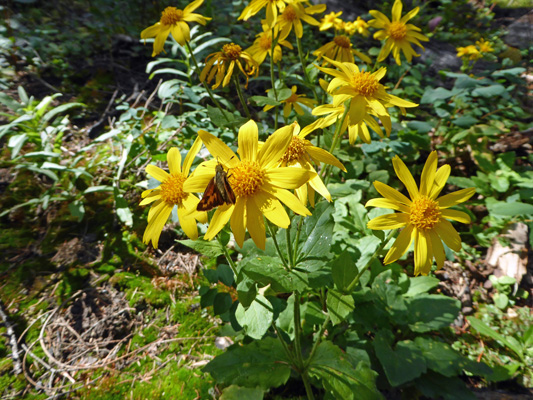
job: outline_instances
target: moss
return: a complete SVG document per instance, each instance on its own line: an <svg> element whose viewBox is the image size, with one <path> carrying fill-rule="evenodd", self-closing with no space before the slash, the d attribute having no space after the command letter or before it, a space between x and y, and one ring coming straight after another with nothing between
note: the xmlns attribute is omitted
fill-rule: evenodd
<svg viewBox="0 0 533 400"><path fill-rule="evenodd" d="M145 303L153 307L158 308L171 304L171 298L169 292L155 288L152 284L150 278L143 276L138 276L128 272L122 272L116 274L110 279L110 283L126 293L126 298L132 307L142 305Z"/></svg>

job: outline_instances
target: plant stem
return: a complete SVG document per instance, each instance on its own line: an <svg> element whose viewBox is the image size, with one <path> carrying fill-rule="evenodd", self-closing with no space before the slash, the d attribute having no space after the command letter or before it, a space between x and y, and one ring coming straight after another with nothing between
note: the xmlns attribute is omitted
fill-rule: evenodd
<svg viewBox="0 0 533 400"><path fill-rule="evenodd" d="M335 149L340 141L342 128L350 107L350 102L348 105L344 104L345 110L343 114L336 127L333 140L329 152L332 153ZM324 185L328 185L331 175L332 164L327 164L324 169L325 170L324 175Z"/></svg>
<svg viewBox="0 0 533 400"><path fill-rule="evenodd" d="M306 362L306 367L307 369L312 360L316 352L318 346L321 341L322 336L326 328L326 327L330 320L330 317L328 313L325 320L320 329L317 333L315 342L314 343L308 358Z"/></svg>
<svg viewBox="0 0 533 400"><path fill-rule="evenodd" d="M204 87L206 90L209 96L215 105L220 111L228 123L231 123L231 121L224 110L222 108L219 102L217 101L207 83L205 82L201 82ZM200 69L191 47L188 41L186 41L186 45L194 64L198 74L199 77L200 75ZM236 136L237 134L236 130L234 126L230 126L230 128L233 132Z"/></svg>
<svg viewBox="0 0 533 400"><path fill-rule="evenodd" d="M287 263L287 262L280 249L276 238L271 225L270 221L267 220L267 226L270 234L273 240L275 247L280 258L286 270L290 270L290 266Z"/></svg>
<svg viewBox="0 0 533 400"><path fill-rule="evenodd" d="M236 76L235 74L233 77L233 78L237 91L239 99L244 109L246 116L251 119L251 116L249 110L247 106L243 95L241 89L237 74Z"/></svg>
<svg viewBox="0 0 533 400"><path fill-rule="evenodd" d="M312 91L314 99L318 102L318 98L313 84L311 82L309 77L304 59L302 47L301 43L301 39L297 36L296 36L298 52L300 60L304 74L305 79L308 84L309 87Z"/></svg>
<svg viewBox="0 0 533 400"><path fill-rule="evenodd" d="M296 236L294 244L293 253L293 265L296 263L297 259L299 243L299 239L304 218L301 214L300 217L297 228Z"/></svg>
<svg viewBox="0 0 533 400"><path fill-rule="evenodd" d="M301 347L301 326L300 303L300 294L297 290L294 293L295 298L294 303L294 315L295 337L295 350L297 361L298 367L298 371L300 372L304 385L308 399L309 400L314 400L314 397L307 372L307 367L303 360L303 357Z"/></svg>
<svg viewBox="0 0 533 400"><path fill-rule="evenodd" d="M222 248L226 259L228 261L229 265L232 270L236 279L237 276L237 269L236 265L230 256L226 246L223 244L221 239L219 235L216 235L216 237Z"/></svg>
<svg viewBox="0 0 533 400"><path fill-rule="evenodd" d="M370 266L390 240L393 236L397 229L393 229L388 235L385 239L376 250L370 259L363 268L362 268L354 279L347 288L346 291L348 293L352 291L359 281L362 275Z"/></svg>

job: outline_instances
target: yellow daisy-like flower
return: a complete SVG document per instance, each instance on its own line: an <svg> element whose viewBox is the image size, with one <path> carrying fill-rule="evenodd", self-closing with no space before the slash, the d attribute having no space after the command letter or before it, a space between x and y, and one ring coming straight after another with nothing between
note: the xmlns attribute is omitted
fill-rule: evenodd
<svg viewBox="0 0 533 400"><path fill-rule="evenodd" d="M190 41L190 30L187 22L196 22L204 26L211 19L192 12L202 4L204 0L196 0L186 6L184 10L177 9L176 7L167 7L162 13L161 20L152 26L145 29L141 32L141 39L145 39L155 37L152 58L164 50L164 44L169 34L172 34L173 38L181 45L184 46L186 42Z"/></svg>
<svg viewBox="0 0 533 400"><path fill-rule="evenodd" d="M313 160L316 164L323 163L332 165L346 172L345 168L341 162L329 152L313 145L306 137L312 130L307 130L306 132L300 131L299 123L293 122L293 137L287 149L280 160L280 167L291 166L305 169L316 175L306 184L296 189L296 196L306 205L308 199L310 203L314 208L315 200L315 190L329 202L331 201L331 196L319 175L316 172L312 164Z"/></svg>
<svg viewBox="0 0 533 400"><path fill-rule="evenodd" d="M489 53L494 51L494 49L491 44L490 42L486 42L483 38L478 41L476 41L476 45L479 50L479 52L484 53Z"/></svg>
<svg viewBox="0 0 533 400"><path fill-rule="evenodd" d="M148 225L144 233L143 242L147 244L151 241L154 247L157 248L160 235L164 226L170 215L174 206L177 206L177 212L180 224L185 234L193 240L198 239L197 220L203 223L207 223L207 214L203 212L197 212L196 208L199 200L195 195L184 190L184 185L187 181L191 165L202 144L198 138L192 145L181 167L181 156L178 148L171 148L167 155L169 173L154 165L147 165L146 172L162 183L157 188L144 191L142 197L141 206L153 203L148 213Z"/></svg>
<svg viewBox="0 0 533 400"><path fill-rule="evenodd" d="M410 199L388 185L375 181L374 186L383 197L369 200L365 206L372 206L392 209L400 212L379 216L368 222L367 227L374 230L385 230L403 228L399 235L384 259L384 264L389 264L397 260L407 251L414 239L414 253L415 275L428 275L434 258L439 269L443 267L445 257L445 253L442 241L453 250L458 252L461 248L461 240L459 234L448 220L452 220L467 224L471 222L469 215L461 211L450 209L452 207L468 200L475 192L475 188L463 189L437 198L444 187L452 169L447 164L437 169L437 154L434 150L429 156L423 169L420 182L420 188L418 188L412 174L398 156L394 157L392 161L396 174L405 186L410 196Z"/></svg>
<svg viewBox="0 0 533 400"><path fill-rule="evenodd" d="M369 21L369 25L374 28L382 29L374 34L374 38L378 40L382 40L386 39L386 43L382 48L378 57L379 62L384 61L391 52L397 64L401 66L400 55L400 50L402 51L408 62L411 62L413 56L419 56L410 45L414 44L423 49L425 48L418 41L429 41L427 37L420 33L420 28L406 22L417 15L419 11L419 7L417 7L402 17L402 4L401 0L395 0L392 9L392 21L382 13L376 10L371 10L370 13L375 19Z"/></svg>
<svg viewBox="0 0 533 400"><path fill-rule="evenodd" d="M322 31L328 30L334 26L336 19L344 12L341 11L337 12L331 12L323 17L320 22L319 30Z"/></svg>
<svg viewBox="0 0 533 400"><path fill-rule="evenodd" d="M267 25L263 24L264 31L258 34L252 46L245 51L252 56L258 65L262 64L267 55L272 56L272 30ZM293 46L290 42L286 41L286 37L280 37L277 34L277 42L274 48L274 56L273 60L275 64L280 61L282 56L282 50L280 44L292 50ZM276 38L276 31L275 36Z"/></svg>
<svg viewBox="0 0 533 400"><path fill-rule="evenodd" d="M321 24L315 19L309 15L323 12L326 8L326 4L319 4L304 8L298 1L287 5L282 13L278 18L277 23L281 33L281 37L287 37L293 28L297 37L300 38L303 36L303 29L302 20L313 26L318 26Z"/></svg>
<svg viewBox="0 0 533 400"><path fill-rule="evenodd" d="M265 225L263 216L281 228L288 228L290 219L282 203L299 215L312 215L299 199L288 190L298 188L314 178L314 174L302 168L279 167L279 161L291 142L293 129L290 125L274 132L259 149L257 124L251 120L239 129L238 140L238 156L223 142L212 134L202 130L197 133L209 151L216 159L198 167L192 177L188 179L184 187L189 192L203 192L214 175L217 163L221 163L228 172L228 181L236 197L236 204L225 204L218 207L212 218L204 239L210 240L230 221L231 228L238 246L243 246L246 228L257 247L265 250Z"/></svg>
<svg viewBox="0 0 533 400"><path fill-rule="evenodd" d="M385 107L397 106L404 108L415 107L419 105L408 101L387 93L384 86L378 82L386 75L386 68L382 67L375 72L360 71L356 64L344 62L342 63L324 57L329 62L341 70L323 67L316 67L327 74L334 76L327 89L333 96L333 107L338 107L346 101L351 99L348 115L349 121L349 125L358 125L370 114L377 116L382 123L389 136L392 127L390 115Z"/></svg>
<svg viewBox="0 0 533 400"><path fill-rule="evenodd" d="M316 104L315 100L307 98L305 94L300 95L296 93L298 88L294 85L291 89L292 95L285 100L279 101L284 104L283 111L284 119L288 118L293 108L298 115L303 115L304 112L300 105L301 104L311 108ZM275 107L271 105L265 105L263 111L267 111Z"/></svg>
<svg viewBox="0 0 533 400"><path fill-rule="evenodd" d="M215 84L211 87L215 90L221 83L223 87L227 86L230 82L235 66L236 65L246 78L246 83L245 87L247 88L249 76L258 74L258 65L251 55L242 50L241 46L233 43L223 45L222 51L210 54L206 58L205 66L200 75L200 79L203 83L207 79L208 84L216 75Z"/></svg>
<svg viewBox="0 0 533 400"><path fill-rule="evenodd" d="M266 8L266 20L269 27L272 27L276 23L278 15L278 9L281 13L285 8L285 0L252 0L248 6L243 10L241 14L238 18L238 20L247 20L251 17L258 13L262 8Z"/></svg>
<svg viewBox="0 0 533 400"><path fill-rule="evenodd" d="M354 55L355 55L364 62L368 64L371 64L371 59L367 56L353 48L353 46L349 38L344 35L338 35L330 42L324 45L312 53L317 57L318 61L325 56L326 57L342 62L347 62L354 63ZM325 59L322 64L323 65L327 64L326 63Z"/></svg>
<svg viewBox="0 0 533 400"><path fill-rule="evenodd" d="M367 37L371 34L368 30L369 24L359 16L356 20L351 23L355 29L356 32L361 35L365 37Z"/></svg>
<svg viewBox="0 0 533 400"><path fill-rule="evenodd" d="M455 50L457 50L457 57L466 59L471 60L476 60L482 57L482 55L478 49L473 45L469 45L465 47L459 47Z"/></svg>
<svg viewBox="0 0 533 400"><path fill-rule="evenodd" d="M375 119L369 113L358 124L351 124L349 118L345 119L339 133L342 134L348 130L349 136L349 144L354 144L358 137L365 143L371 143L371 139L369 127L374 131L383 139L384 135L381 128ZM310 132L317 129L323 129L336 123L341 118L345 111L344 105L337 106L337 107L327 104L316 107L312 112L313 115L320 116L324 115L324 117L318 119L314 122L303 129L301 134L306 135Z"/></svg>

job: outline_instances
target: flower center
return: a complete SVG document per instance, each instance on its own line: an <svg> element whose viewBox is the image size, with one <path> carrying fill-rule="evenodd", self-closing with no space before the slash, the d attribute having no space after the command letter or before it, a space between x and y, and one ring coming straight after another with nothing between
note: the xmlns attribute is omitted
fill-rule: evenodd
<svg viewBox="0 0 533 400"><path fill-rule="evenodd" d="M361 95L365 96L370 97L377 91L379 87L379 83L370 72L363 71L355 74L352 79L352 85L357 92Z"/></svg>
<svg viewBox="0 0 533 400"><path fill-rule="evenodd" d="M298 101L299 96L296 93L292 93L290 97L285 100L285 102L290 103L294 103Z"/></svg>
<svg viewBox="0 0 533 400"><path fill-rule="evenodd" d="M183 10L178 9L175 7L168 7L162 12L162 16L160 21L162 25L173 25L178 22L182 20L183 16Z"/></svg>
<svg viewBox="0 0 533 400"><path fill-rule="evenodd" d="M286 151L280 160L284 164L290 165L295 161L299 160L303 156L305 152L305 145L310 142L301 138L294 136L291 141Z"/></svg>
<svg viewBox="0 0 533 400"><path fill-rule="evenodd" d="M393 39L398 40L404 39L406 35L407 31L406 25L404 23L397 21L393 21L390 25L388 29L389 34Z"/></svg>
<svg viewBox="0 0 533 400"><path fill-rule="evenodd" d="M349 48L351 47L351 43L348 37L344 35L339 35L341 36L336 36L334 39L334 43L338 46L344 48Z"/></svg>
<svg viewBox="0 0 533 400"><path fill-rule="evenodd" d="M271 50L272 41L270 37L266 35L262 35L259 40L259 46L264 50Z"/></svg>
<svg viewBox="0 0 533 400"><path fill-rule="evenodd" d="M257 162L255 162L244 160L236 167L231 169L228 178L234 193L237 197L253 195L263 185L265 178L265 174Z"/></svg>
<svg viewBox="0 0 533 400"><path fill-rule="evenodd" d="M229 58L233 60L237 60L240 57L242 50L241 46L233 43L228 44L224 45L222 50L225 55Z"/></svg>
<svg viewBox="0 0 533 400"><path fill-rule="evenodd" d="M297 15L295 10L294 9L291 5L288 5L285 9L283 13L283 15L284 19L290 22L291 22L297 19Z"/></svg>
<svg viewBox="0 0 533 400"><path fill-rule="evenodd" d="M169 175L165 181L161 183L160 190L161 199L170 205L179 205L188 195L188 193L183 191L183 184L187 178L184 174L180 173Z"/></svg>
<svg viewBox="0 0 533 400"><path fill-rule="evenodd" d="M411 206L409 215L410 223L419 229L432 229L441 219L441 213L439 205L436 201L422 195L414 200Z"/></svg>

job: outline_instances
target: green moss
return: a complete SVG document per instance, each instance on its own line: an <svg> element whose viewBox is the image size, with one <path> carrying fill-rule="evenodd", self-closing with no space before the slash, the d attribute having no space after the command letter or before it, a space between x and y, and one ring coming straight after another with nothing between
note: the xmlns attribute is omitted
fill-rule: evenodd
<svg viewBox="0 0 533 400"><path fill-rule="evenodd" d="M169 292L155 288L152 284L150 278L143 276L137 276L128 272L122 272L116 274L110 279L110 283L121 290L125 291L127 299L132 307L144 303L153 307L158 308L171 304L171 298Z"/></svg>

